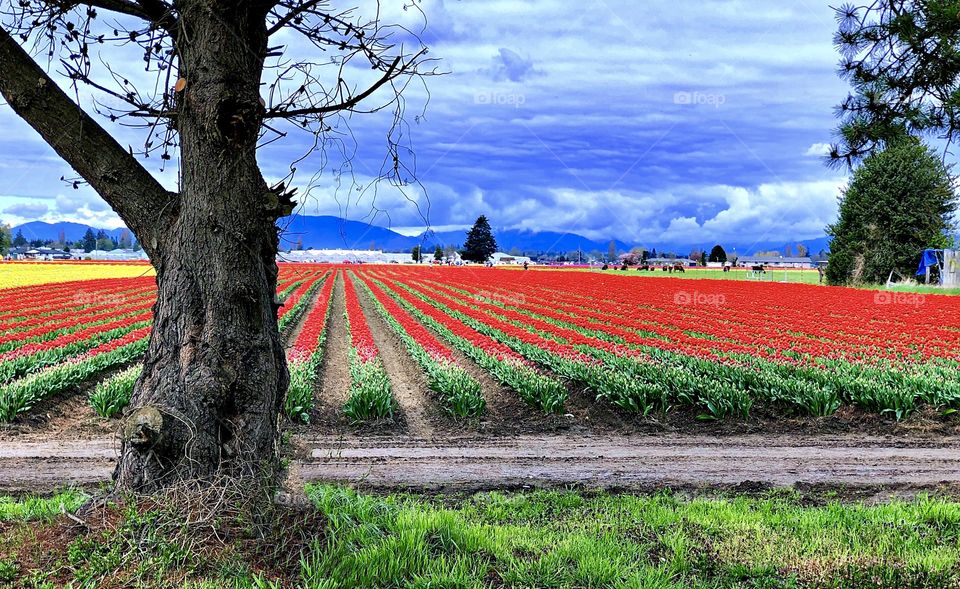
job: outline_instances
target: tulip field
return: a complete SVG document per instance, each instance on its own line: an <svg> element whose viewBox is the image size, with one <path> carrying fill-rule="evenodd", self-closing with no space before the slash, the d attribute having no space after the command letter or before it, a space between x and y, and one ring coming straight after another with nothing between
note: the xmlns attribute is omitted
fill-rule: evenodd
<svg viewBox="0 0 960 589"><path fill-rule="evenodd" d="M893 421L908 419L919 411L949 416L960 407L960 297L767 282L653 279L630 274L391 265L333 265L283 264L278 282L279 326L287 344L291 381L285 406L291 421L309 423L318 416L319 406L335 406L345 423L389 422L405 411L396 387L396 363L384 362L386 352L418 377L419 401L454 420L484 419L503 400L491 394L492 386L538 414L565 414L571 402L592 404L628 418L686 411L703 421L748 419L758 407L782 416L826 417L843 408ZM121 415L140 372L139 363L150 332L156 285L147 265L57 265L68 280L35 284L37 269L25 264L0 265L0 308L0 421L15 421L38 406L76 395L88 395L91 408L104 419ZM338 366L348 375L340 392L328 374Z"/></svg>

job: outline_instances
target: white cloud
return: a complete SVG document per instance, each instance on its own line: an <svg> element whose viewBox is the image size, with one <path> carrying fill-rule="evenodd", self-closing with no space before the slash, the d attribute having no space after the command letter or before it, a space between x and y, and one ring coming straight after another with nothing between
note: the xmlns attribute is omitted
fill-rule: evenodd
<svg viewBox="0 0 960 589"><path fill-rule="evenodd" d="M2 210L4 214L22 218L37 219L43 216L48 212L49 208L46 203L38 202L29 202L25 203L20 203L8 206Z"/></svg>
<svg viewBox="0 0 960 589"><path fill-rule="evenodd" d="M440 70L451 73L426 79L431 101L423 119L412 120L426 101L426 91L416 83L407 88L408 127L402 129L416 153L416 169L429 189L426 194L413 185L402 190L386 185L360 192L338 187L329 174L308 194L305 178L321 167L321 156L298 163L302 213L341 215L413 231L429 222L459 228L488 213L496 226L577 232L600 240L615 237L651 244L668 240L720 240L782 235L784 239L817 237L835 213L839 173L828 172L818 160L836 123L831 109L848 91L834 73L837 57L831 40L836 24L829 6L738 1L696 3L650 0L641 9L627 0L589 0L576 10L560 0L460 2L425 0L411 10L402 3L382 3L382 17L417 32L422 30ZM60 175L72 176L68 166L5 106L0 106L0 126L11 131L0 136L0 189L34 201L51 201L44 220L74 220L115 227L120 219L87 186L65 195ZM350 119L354 134L341 136L363 186L381 169L392 112L388 108L379 115L357 115ZM257 153L265 174L276 181L285 176L290 163L310 146L310 135L295 133ZM677 91L724 97L721 106L674 104ZM276 40L295 52L290 57L314 56L313 47L285 31ZM146 81L139 55L112 62L138 82ZM153 158L143 163L171 191L178 186L175 166L160 174ZM143 144L142 132L107 125L123 145ZM339 167L339 144L327 144L328 171ZM347 83L359 87L376 72L350 71ZM2 206L21 203L0 197Z"/></svg>
<svg viewBox="0 0 960 589"><path fill-rule="evenodd" d="M522 56L514 50L505 47L501 47L494 58L492 67L487 71L494 81L499 81L508 80L514 82L521 82L533 76L544 73L535 69L532 58Z"/></svg>
<svg viewBox="0 0 960 589"><path fill-rule="evenodd" d="M404 236L418 236L428 229L426 226L413 226L411 227L392 227L392 230ZM470 229L471 225L463 224L454 224L450 225L435 225L428 228L437 233L464 230Z"/></svg>
<svg viewBox="0 0 960 589"><path fill-rule="evenodd" d="M829 154L832 146L828 143L813 143L807 150L803 155L810 157L821 157L825 156Z"/></svg>

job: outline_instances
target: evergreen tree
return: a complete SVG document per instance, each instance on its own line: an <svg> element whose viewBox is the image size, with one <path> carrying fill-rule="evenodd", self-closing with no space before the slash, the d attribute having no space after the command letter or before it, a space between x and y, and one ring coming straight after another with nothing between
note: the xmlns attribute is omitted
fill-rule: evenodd
<svg viewBox="0 0 960 589"><path fill-rule="evenodd" d="M99 230L96 235L95 245L96 245L95 249L106 251L112 251L116 246L115 242L102 230Z"/></svg>
<svg viewBox="0 0 960 589"><path fill-rule="evenodd" d="M421 263L422 259L422 249L420 245L415 245L412 250L412 257L413 261L417 263Z"/></svg>
<svg viewBox="0 0 960 589"><path fill-rule="evenodd" d="M8 253L13 241L11 233L11 229L9 225L4 224L0 226L0 255L5 255Z"/></svg>
<svg viewBox="0 0 960 589"><path fill-rule="evenodd" d="M474 225L468 233L462 256L464 260L480 263L486 262L497 249L497 245L487 218L482 214L476 221Z"/></svg>
<svg viewBox="0 0 960 589"><path fill-rule="evenodd" d="M435 248L434 253L434 260L438 262L442 260L444 255L442 247L438 244Z"/></svg>
<svg viewBox="0 0 960 589"><path fill-rule="evenodd" d="M838 221L826 228L832 238L826 276L830 284L882 283L887 280L893 270L903 276L912 276L916 270L922 249L944 247L948 241L956 199L948 169L937 155L917 138L908 137L870 155L854 173L840 200Z"/></svg>
<svg viewBox="0 0 960 589"><path fill-rule="evenodd" d="M92 229L88 228L84 235L82 240L83 246L84 251L88 253L96 249L97 245L97 238Z"/></svg>
<svg viewBox="0 0 960 589"><path fill-rule="evenodd" d="M727 255L724 249L721 245L717 244L712 249L710 253L708 258L708 262L719 263L723 263L727 262Z"/></svg>
<svg viewBox="0 0 960 589"><path fill-rule="evenodd" d="M22 235L22 230L18 230L18 231L12 243L13 247L24 247L28 242L26 238Z"/></svg>
<svg viewBox="0 0 960 589"><path fill-rule="evenodd" d="M954 143L960 136L960 111L957 100L960 90L960 22L956 0L885 0L881 2L844 3L836 9L839 25L833 41L842 55L838 75L850 83L852 91L836 110L840 119L839 143L831 148L829 158L833 164L851 167L869 155L883 149L907 135L932 136Z"/></svg>

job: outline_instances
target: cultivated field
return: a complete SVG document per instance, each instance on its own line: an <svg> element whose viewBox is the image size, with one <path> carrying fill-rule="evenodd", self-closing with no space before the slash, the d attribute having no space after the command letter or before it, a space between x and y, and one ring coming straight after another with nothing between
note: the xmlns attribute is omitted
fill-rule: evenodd
<svg viewBox="0 0 960 589"><path fill-rule="evenodd" d="M85 262L81 263L59 262L1 262L0 267L0 289L6 289L37 285L83 281L107 278L127 278L156 275L153 269L148 263L131 263Z"/></svg>
<svg viewBox="0 0 960 589"><path fill-rule="evenodd" d="M290 264L281 266L278 294L292 375L286 406L291 440L292 476L315 481L355 481L378 487L469 489L524 485L638 488L667 484L685 486L789 485L798 483L865 488L881 485L927 488L960 482L960 369L960 299L947 296L869 291L767 281L681 280L635 272L526 271L472 268ZM0 479L7 490L46 489L72 482L90 485L108 478L115 452L113 436L139 371L138 360L149 335L155 286L143 265L51 264L62 275L85 280L0 289L0 421ZM14 285L38 274L35 265L0 265L5 280Z"/></svg>

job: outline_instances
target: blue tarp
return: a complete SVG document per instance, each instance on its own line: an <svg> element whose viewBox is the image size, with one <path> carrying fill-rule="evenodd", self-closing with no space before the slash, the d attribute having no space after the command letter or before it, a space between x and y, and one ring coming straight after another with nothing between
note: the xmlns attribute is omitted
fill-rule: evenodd
<svg viewBox="0 0 960 589"><path fill-rule="evenodd" d="M917 275L925 275L926 271L926 268L938 268L940 264L938 253L941 250L929 249L925 249L922 253Z"/></svg>

